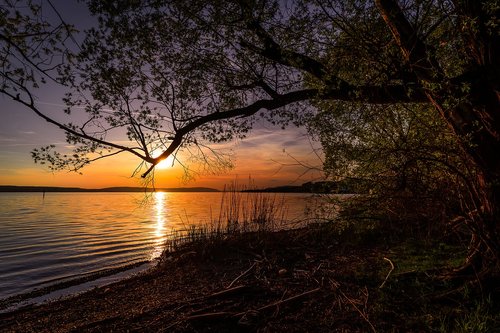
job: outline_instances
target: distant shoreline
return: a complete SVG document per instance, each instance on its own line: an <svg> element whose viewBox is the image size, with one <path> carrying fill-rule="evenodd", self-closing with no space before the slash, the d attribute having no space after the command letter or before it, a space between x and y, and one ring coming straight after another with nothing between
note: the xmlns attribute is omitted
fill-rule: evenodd
<svg viewBox="0 0 500 333"><path fill-rule="evenodd" d="M22 186L4 185L0 185L0 192L41 192L39 193L48 192L220 192L219 190L211 188L199 187L191 187L169 188L155 188L133 187L111 187L95 189L90 189L74 187L64 187L42 186Z"/></svg>
<svg viewBox="0 0 500 333"><path fill-rule="evenodd" d="M0 192L9 192L13 193L18 192L35 192L39 193L60 192L64 193L77 192L91 193L100 192L110 193L115 192L133 192L137 193L168 192L221 192L220 190L206 187L187 187L165 188L124 187L111 187L91 189L86 188L74 187L35 186L0 185ZM349 180L350 181L330 182L332 181L310 182L297 186L289 185L275 187L248 189L244 189L238 190L238 192L271 193L298 193L321 194L342 194L363 193L363 190L360 190L358 185L355 181Z"/></svg>

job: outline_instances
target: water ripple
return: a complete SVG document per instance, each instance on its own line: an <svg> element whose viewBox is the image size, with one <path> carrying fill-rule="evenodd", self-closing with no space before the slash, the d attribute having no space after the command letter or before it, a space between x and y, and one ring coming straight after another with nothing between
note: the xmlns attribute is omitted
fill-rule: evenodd
<svg viewBox="0 0 500 333"><path fill-rule="evenodd" d="M0 193L0 300L8 297L84 276L97 272L151 259L160 254L166 235L174 229L182 229L192 224L207 223L210 219L210 214L217 216L221 197L221 193L156 193L145 201L144 193L47 193L44 199L41 193ZM303 197L297 196L292 208L303 207Z"/></svg>

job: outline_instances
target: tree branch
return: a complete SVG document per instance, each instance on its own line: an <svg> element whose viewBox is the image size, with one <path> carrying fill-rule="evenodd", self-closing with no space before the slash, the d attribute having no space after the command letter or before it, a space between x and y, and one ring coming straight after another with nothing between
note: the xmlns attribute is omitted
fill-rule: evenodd
<svg viewBox="0 0 500 333"><path fill-rule="evenodd" d="M247 47L257 51L265 57L287 66L301 69L311 74L321 80L324 80L328 74L328 72L323 64L312 58L306 55L298 53L297 52L283 49L268 33L257 21L253 20L246 24L248 28L256 34L258 38L262 41L263 45L262 49L243 41L242 44ZM342 80L338 79L340 83Z"/></svg>
<svg viewBox="0 0 500 333"><path fill-rule="evenodd" d="M376 4L384 21L391 31L395 41L402 52L405 59L409 63L419 78L429 82L442 82L444 77L443 72L430 47L424 43L404 14L401 8L398 4L396 0L375 0Z"/></svg>
<svg viewBox="0 0 500 333"><path fill-rule="evenodd" d="M162 154L148 162L152 163L151 167L141 176L144 178L150 173L159 162L166 158L171 154L180 146L185 135L206 124L214 121L239 117L248 117L253 115L262 109L272 110L297 102L316 98L355 102L363 102L373 104L382 104L400 102L428 102L426 96L422 91L420 86L415 86L411 93L408 87L394 85L385 87L375 86L363 86L350 89L327 89L323 90L315 89L307 89L295 91L280 95L275 95L276 98L259 100L247 106L226 111L212 113L198 118L194 120L178 130L169 146Z"/></svg>
<svg viewBox="0 0 500 333"><path fill-rule="evenodd" d="M378 104L401 102L428 102L427 98L421 85L416 83L411 83L400 85L372 86L355 86L331 74L322 63L306 55L298 53L294 51L285 50L276 42L272 38L262 27L257 21L252 21L247 25L250 30L254 31L265 47L258 47L248 42L241 40L241 45L265 57L282 65L302 70L314 76L323 82L326 87L322 98L335 99L346 101L361 101Z"/></svg>
<svg viewBox="0 0 500 333"><path fill-rule="evenodd" d="M29 102L21 99L18 95L14 95L8 91L4 89L0 89L0 93L2 93L11 98L15 101L20 103L24 105L30 109L38 116L68 133L86 140L92 141L97 143L101 145L129 152L145 161L152 163L153 159L151 157L145 156L139 153L132 148L120 145L93 137L84 133L80 133L69 127L49 117L43 113L35 106L33 97L29 91L29 90L24 87L19 85L16 83L28 96L30 100Z"/></svg>
<svg viewBox="0 0 500 333"><path fill-rule="evenodd" d="M144 178L150 173L159 162L166 158L176 150L181 145L183 137L187 134L204 125L210 122L237 117L248 117L255 114L262 109L272 110L292 103L309 99L315 97L318 93L318 89L308 89L304 90L296 91L282 95L278 98L270 100L259 100L247 106L226 111L212 113L194 120L178 130L168 148L160 155L151 162L151 167L141 176Z"/></svg>

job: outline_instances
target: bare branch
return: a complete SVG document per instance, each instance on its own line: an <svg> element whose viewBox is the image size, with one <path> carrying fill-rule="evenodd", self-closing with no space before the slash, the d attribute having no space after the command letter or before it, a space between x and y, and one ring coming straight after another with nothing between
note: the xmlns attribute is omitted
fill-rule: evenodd
<svg viewBox="0 0 500 333"><path fill-rule="evenodd" d="M15 101L20 103L24 105L34 112L38 116L48 122L56 126L66 132L73 135L99 144L105 146L129 152L145 161L152 162L153 160L152 158L141 154L136 151L132 148L121 145L116 144L112 142L99 139L100 138L93 137L82 132L78 132L71 128L55 120L41 112L36 106L32 95L27 89L23 88L23 91L29 96L30 102L21 99L19 95L14 95L8 91L4 89L0 89L0 92L11 98Z"/></svg>

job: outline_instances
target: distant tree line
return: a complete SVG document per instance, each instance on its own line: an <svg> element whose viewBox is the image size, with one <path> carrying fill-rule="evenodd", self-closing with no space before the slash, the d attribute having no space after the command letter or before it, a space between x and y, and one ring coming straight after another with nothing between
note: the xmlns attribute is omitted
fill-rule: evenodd
<svg viewBox="0 0 500 333"><path fill-rule="evenodd" d="M248 189L242 191L244 192L254 192L289 193L302 193L325 194L367 194L367 188L365 180L355 179L350 179L346 178L339 181L327 181L307 182L297 186L291 185L273 187L269 187L261 189Z"/></svg>

